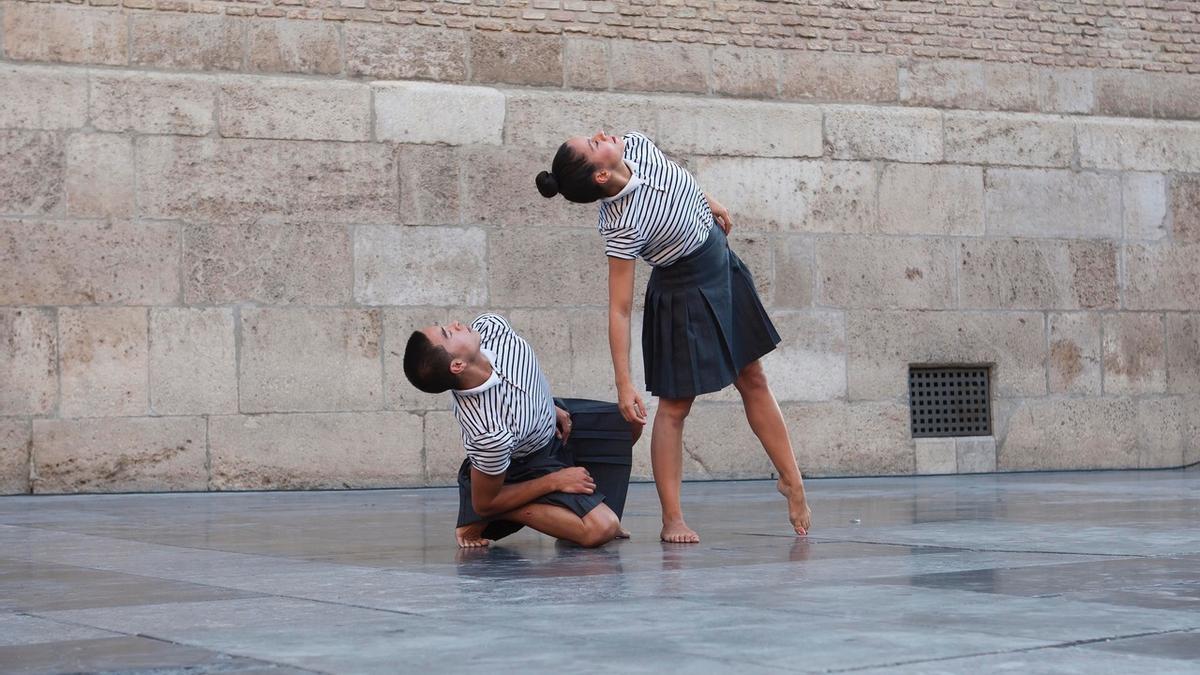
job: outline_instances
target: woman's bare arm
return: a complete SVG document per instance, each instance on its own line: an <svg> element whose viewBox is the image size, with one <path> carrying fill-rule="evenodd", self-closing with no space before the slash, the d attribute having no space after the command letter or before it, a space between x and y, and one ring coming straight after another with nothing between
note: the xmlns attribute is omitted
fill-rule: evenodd
<svg viewBox="0 0 1200 675"><path fill-rule="evenodd" d="M634 386L630 372L629 354L630 350L630 328L636 261L609 257L609 340L620 411L625 420L631 423L645 424L646 418L645 404Z"/></svg>

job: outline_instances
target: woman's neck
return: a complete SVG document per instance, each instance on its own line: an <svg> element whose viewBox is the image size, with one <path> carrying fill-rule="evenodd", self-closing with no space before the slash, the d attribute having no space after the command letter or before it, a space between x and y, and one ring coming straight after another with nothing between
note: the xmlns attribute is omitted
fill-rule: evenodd
<svg viewBox="0 0 1200 675"><path fill-rule="evenodd" d="M632 178L632 172L627 163L623 159L619 162L619 166L611 172L611 177L605 185L605 192L607 197L611 197L620 193L626 186Z"/></svg>

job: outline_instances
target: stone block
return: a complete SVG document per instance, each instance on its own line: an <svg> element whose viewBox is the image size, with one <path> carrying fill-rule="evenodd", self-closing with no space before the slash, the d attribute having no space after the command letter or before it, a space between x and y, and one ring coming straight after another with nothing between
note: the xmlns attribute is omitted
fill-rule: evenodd
<svg viewBox="0 0 1200 675"><path fill-rule="evenodd" d="M91 9L58 5L23 3L5 3L3 15L4 50L7 58L16 60L113 65L125 65L127 60L128 38L125 13L116 11Z"/></svg>
<svg viewBox="0 0 1200 675"><path fill-rule="evenodd" d="M1125 308L1133 310L1200 310L1200 267L1195 262L1200 259L1200 244L1183 244L1174 246L1134 244L1125 246L1125 284L1123 302Z"/></svg>
<svg viewBox="0 0 1200 675"><path fill-rule="evenodd" d="M848 379L848 397L853 400L901 399L907 392L908 365L967 364L991 364L993 397L1043 396L1046 392L1046 345L1043 314L1031 312L868 311L852 311L847 313Z"/></svg>
<svg viewBox="0 0 1200 675"><path fill-rule="evenodd" d="M780 54L780 96L785 99L880 103L897 101L899 94L899 60L893 57L859 55L855 56L817 53L784 49Z"/></svg>
<svg viewBox="0 0 1200 675"><path fill-rule="evenodd" d="M979 108L984 106L985 96L984 63L976 61L934 60L913 60L900 70L900 101L908 105L925 106L944 108Z"/></svg>
<svg viewBox="0 0 1200 675"><path fill-rule="evenodd" d="M996 471L997 465L996 438L992 437L960 437L955 439L955 448L958 473L987 473Z"/></svg>
<svg viewBox="0 0 1200 675"><path fill-rule="evenodd" d="M589 135L602 130L615 135L638 131L659 142L659 99L646 96L622 94L588 94L523 91L506 92L505 136L506 142L513 145L543 148L545 169L549 170L552 159L560 144L572 136Z"/></svg>
<svg viewBox="0 0 1200 675"><path fill-rule="evenodd" d="M713 90L715 94L746 98L776 98L778 92L779 54L775 49L756 49L728 46L715 47L712 56L713 82Z"/></svg>
<svg viewBox="0 0 1200 675"><path fill-rule="evenodd" d="M332 305L346 304L351 300L353 252L350 228L344 226L303 223L275 225L251 223L243 225L184 225L183 261L184 275L184 302L188 304L228 304L251 302L270 305L291 304Z"/></svg>
<svg viewBox="0 0 1200 675"><path fill-rule="evenodd" d="M29 493L30 489L29 475L30 471L30 455L31 435L30 424L24 420L12 419L0 419L0 495Z"/></svg>
<svg viewBox="0 0 1200 675"><path fill-rule="evenodd" d="M1196 452L1200 445L1200 419L1195 415L1200 408L1200 400L1193 397L1139 398L1137 405L1138 468L1175 468L1184 466L1186 457Z"/></svg>
<svg viewBox="0 0 1200 675"><path fill-rule="evenodd" d="M1080 309L1115 308L1118 303L1118 248L1111 242L1010 239L979 239L962 242L959 276L960 303L963 308L998 309Z"/></svg>
<svg viewBox="0 0 1200 675"><path fill-rule="evenodd" d="M1170 212L1172 240L1177 242L1200 243L1200 176L1187 176L1177 175L1171 177L1170 192ZM1149 185L1147 201L1162 194L1158 189L1162 183ZM1148 220L1153 221L1158 212L1151 209L1143 209L1151 212Z"/></svg>
<svg viewBox="0 0 1200 675"><path fill-rule="evenodd" d="M1038 69L1031 65L995 62L983 62L983 71L985 90L984 105L991 109L1019 111L1033 111L1038 109Z"/></svg>
<svg viewBox="0 0 1200 675"><path fill-rule="evenodd" d="M527 309L515 309L502 312L513 328L533 349L540 367L548 382L553 396L560 397L576 397L572 376L572 325L577 312L564 307L553 306L549 308ZM605 314L605 330L602 331L607 345L607 317ZM469 316L460 320L467 322L474 318ZM611 376L605 381L611 381Z"/></svg>
<svg viewBox="0 0 1200 675"><path fill-rule="evenodd" d="M1135 70L1103 69L1094 71L1094 112L1099 115L1121 117L1152 117L1157 84L1150 74Z"/></svg>
<svg viewBox="0 0 1200 675"><path fill-rule="evenodd" d="M145 307L65 308L58 309L58 325L60 345L59 365L61 385L60 417L144 416L148 411L148 330L147 311Z"/></svg>
<svg viewBox="0 0 1200 675"><path fill-rule="evenodd" d="M456 225L462 223L462 200L460 192L463 172L461 153L458 149L450 147L421 145L398 146L397 157L400 187L400 223L407 225Z"/></svg>
<svg viewBox="0 0 1200 675"><path fill-rule="evenodd" d="M616 401L615 374L608 337L608 317L606 308L576 310L572 312L570 318L571 348L570 352L571 370L571 387L565 395ZM650 404L651 398L645 387L644 357L642 347L642 314L635 309L631 318L629 363L632 381L646 403Z"/></svg>
<svg viewBox="0 0 1200 675"><path fill-rule="evenodd" d="M6 93L0 100L0 128L41 129L72 129L84 126L87 118L87 77L84 73L50 68L9 65L0 66L0 90Z"/></svg>
<svg viewBox="0 0 1200 675"><path fill-rule="evenodd" d="M1105 315L1103 319L1103 342L1104 392L1109 395L1136 395L1164 393L1166 389L1166 356L1164 319L1162 315L1145 313L1120 313Z"/></svg>
<svg viewBox="0 0 1200 675"><path fill-rule="evenodd" d="M428 411L424 416L424 479L427 486L456 486L458 473L466 455L463 445L460 426L451 411Z"/></svg>
<svg viewBox="0 0 1200 675"><path fill-rule="evenodd" d="M1157 82L1154 104L1154 116L1159 118L1176 119L1190 119L1194 120L1200 118L1200 83L1193 74L1159 74L1154 76Z"/></svg>
<svg viewBox="0 0 1200 675"><path fill-rule="evenodd" d="M702 45L678 43L660 43L624 40L610 42L610 69L613 87L620 90L637 91L693 93L703 94L709 92L708 77L711 67L709 49Z"/></svg>
<svg viewBox="0 0 1200 675"><path fill-rule="evenodd" d="M817 304L845 308L902 308L947 309L955 306L954 242L940 239L911 239L855 237L818 240L815 254L818 285Z"/></svg>
<svg viewBox="0 0 1200 675"><path fill-rule="evenodd" d="M170 69L201 70L241 70L246 43L245 28L248 22L233 16L213 14L178 14L139 12L130 15L130 64Z"/></svg>
<svg viewBox="0 0 1200 675"><path fill-rule="evenodd" d="M420 27L400 27L389 25L376 26L363 23L349 22L343 28L346 69L348 75L392 80L411 79L423 79L444 82L464 82L467 76L468 31L457 31Z"/></svg>
<svg viewBox="0 0 1200 675"><path fill-rule="evenodd" d="M238 408L237 374L234 315L230 308L152 308L150 312L149 353L150 402L153 413L161 415L215 414L236 413Z"/></svg>
<svg viewBox="0 0 1200 675"><path fill-rule="evenodd" d="M984 174L987 234L1038 237L1089 238L1119 239L1121 235L1120 179L1116 175L1049 169L1004 169L988 168Z"/></svg>
<svg viewBox="0 0 1200 675"><path fill-rule="evenodd" d="M701 187L708 190L729 209L736 228L762 228L806 232L864 233L877 231L876 191L877 171L873 164L865 162L840 162L747 158L701 158L695 162L695 175Z"/></svg>
<svg viewBox="0 0 1200 675"><path fill-rule="evenodd" d="M63 194L65 175L65 145L63 136L55 132L13 130L0 132L0 213L39 215L61 213L64 201Z"/></svg>
<svg viewBox="0 0 1200 675"><path fill-rule="evenodd" d="M1074 124L1066 118L1045 116L951 111L945 115L945 152L947 161L965 164L976 164L1057 167L1070 167L1074 151Z"/></svg>
<svg viewBox="0 0 1200 675"><path fill-rule="evenodd" d="M354 297L358 303L370 305L481 305L488 303L488 285L487 237L483 229L453 227L363 226L356 229L354 248Z"/></svg>
<svg viewBox="0 0 1200 675"><path fill-rule="evenodd" d="M136 155L140 164L138 187L141 216L228 224L303 219L310 222L385 224L396 222L398 206L395 154L385 145L320 142L148 137L137 140Z"/></svg>
<svg viewBox="0 0 1200 675"><path fill-rule="evenodd" d="M1178 314L1170 313L1166 315L1167 391L1173 394L1200 394L1200 314Z"/></svg>
<svg viewBox="0 0 1200 675"><path fill-rule="evenodd" d="M245 412L290 412L367 411L382 409L382 360L381 356L382 316L380 310L323 308L303 309L246 309L241 310L241 350L239 379L240 411Z"/></svg>
<svg viewBox="0 0 1200 675"><path fill-rule="evenodd" d="M777 473L759 442L750 428L741 405L704 402L695 405L688 418L683 437L683 472L685 480L738 479L776 477ZM781 503L779 516L783 516ZM647 424L647 433L652 425Z"/></svg>
<svg viewBox="0 0 1200 675"><path fill-rule="evenodd" d="M0 221L0 305L159 304L177 302L179 294L179 226L165 223L23 221Z"/></svg>
<svg viewBox="0 0 1200 675"><path fill-rule="evenodd" d="M721 101L672 98L660 102L659 140L664 150L672 153L756 157L820 157L822 153L822 113L819 107L782 103L745 101Z"/></svg>
<svg viewBox="0 0 1200 675"><path fill-rule="evenodd" d="M422 448L422 421L419 416L404 412L215 416L210 418L211 490L381 488L419 485L423 483Z"/></svg>
<svg viewBox="0 0 1200 675"><path fill-rule="evenodd" d="M846 393L846 361L845 318L842 312L817 310L809 312L773 312L771 318L782 339L781 344L772 352L763 358L763 365L773 392L779 401L824 401L844 398Z"/></svg>
<svg viewBox="0 0 1200 675"><path fill-rule="evenodd" d="M1102 390L1102 370L1101 315L1094 313L1056 313L1048 315L1049 327L1049 393L1056 394L1099 396Z"/></svg>
<svg viewBox="0 0 1200 675"><path fill-rule="evenodd" d="M450 395L446 393L440 394L425 394L409 383L404 373L403 362L404 351L411 333L433 324L443 325L456 320L467 324L479 315L479 311L459 308L403 307L399 308L389 307L383 312L383 337L384 353L383 358L385 405L386 409L411 411L446 410L450 408Z"/></svg>
<svg viewBox="0 0 1200 675"><path fill-rule="evenodd" d="M755 289L765 307L773 305L774 287L774 249L774 239L768 234L746 230L735 229L727 236L729 247L743 262L753 278ZM636 290L641 291L643 287L639 285Z"/></svg>
<svg viewBox="0 0 1200 675"><path fill-rule="evenodd" d="M940 165L885 164L882 169L879 185L879 230L890 234L981 235L984 231L983 171L980 167Z"/></svg>
<svg viewBox="0 0 1200 675"><path fill-rule="evenodd" d="M202 136L210 133L214 127L216 92L216 79L203 76L164 74L147 72L125 73L101 71L92 73L90 113L93 126L103 131Z"/></svg>
<svg viewBox="0 0 1200 675"><path fill-rule="evenodd" d="M801 471L808 477L831 476L910 475L916 470L914 443L910 436L910 418L907 406L894 402L863 402L851 403L836 401L819 403L796 403L784 405L783 412Z"/></svg>
<svg viewBox="0 0 1200 675"><path fill-rule="evenodd" d="M1011 416L1006 437L998 449L997 466L1000 471L1138 468L1136 402L1126 398L1051 398L1021 401Z"/></svg>
<svg viewBox="0 0 1200 675"><path fill-rule="evenodd" d="M520 33L471 31L470 42L471 81L487 83L493 82L525 85L561 87L564 81L563 40L562 35L546 35L534 33Z"/></svg>
<svg viewBox="0 0 1200 675"><path fill-rule="evenodd" d="M1172 122L1152 120L1115 120L1093 119L1078 121L1076 128L1080 167L1113 170L1200 172L1200 122Z"/></svg>
<svg viewBox="0 0 1200 675"><path fill-rule="evenodd" d="M33 492L38 493L185 491L204 491L207 487L206 454L206 423L202 417L138 417L131 418L34 420L32 452L33 472Z"/></svg>
<svg viewBox="0 0 1200 675"><path fill-rule="evenodd" d="M1058 113L1091 113L1094 105L1094 90L1093 71L1088 69L1039 68L1038 73L1038 93L1039 107L1043 112Z"/></svg>
<svg viewBox="0 0 1200 675"><path fill-rule="evenodd" d="M923 109L883 108L860 106L826 106L825 111L825 144L829 155L838 159L887 159L904 162L923 163L939 162L943 157L943 134L941 113L935 110Z"/></svg>
<svg viewBox="0 0 1200 675"><path fill-rule="evenodd" d="M914 438L915 470L917 474L953 474L957 472L957 465L956 446L954 438Z"/></svg>
<svg viewBox="0 0 1200 675"><path fill-rule="evenodd" d="M813 303L814 263L814 243L809 237L783 236L776 240L774 255L774 295L771 306L779 308L798 309L811 307Z"/></svg>
<svg viewBox="0 0 1200 675"><path fill-rule="evenodd" d="M602 90L610 88L610 78L608 48L609 40L568 36L564 38L563 53L563 68L564 86L571 90Z"/></svg>
<svg viewBox="0 0 1200 675"><path fill-rule="evenodd" d="M57 344L55 320L51 310L36 308L0 308L0 369L5 375L0 381L0 416L35 415L47 415L52 413L56 405L58 389L57 376ZM0 491L2 493L6 474L0 469ZM0 457L0 466L5 461ZM0 440L4 437L0 431Z"/></svg>
<svg viewBox="0 0 1200 675"><path fill-rule="evenodd" d="M491 231L488 235L488 303L500 306L542 306L551 298L556 305L580 305L607 306L607 264L603 242L595 233L568 229L529 228L520 230ZM547 256L545 251L553 251L555 255Z"/></svg>
<svg viewBox="0 0 1200 675"><path fill-rule="evenodd" d="M434 83L406 82L402 83L374 83L375 133L377 140L411 143L463 145L487 144L498 145L502 143L505 120L505 95L494 88Z"/></svg>
<svg viewBox="0 0 1200 675"><path fill-rule="evenodd" d="M543 149L529 149L506 145L502 147L479 146L464 150L461 159L464 173L462 209L464 221L468 224L530 226L575 226L587 228L588 232L582 236L590 236L602 256L602 241L596 231L596 204L583 205L570 203L560 196L549 199L543 199L536 189L535 177L539 172L550 168L553 153Z"/></svg>
<svg viewBox="0 0 1200 675"><path fill-rule="evenodd" d="M341 38L337 27L331 23L308 20L282 20L270 21L259 19L250 23L247 28L247 66L249 70L263 72L321 74L330 75L340 73L343 67L341 51Z"/></svg>
<svg viewBox="0 0 1200 675"><path fill-rule="evenodd" d="M127 217L134 214L134 172L132 140L128 137L111 134L76 134L69 138L66 147L66 177L65 182L68 215L80 217Z"/></svg>
<svg viewBox="0 0 1200 675"><path fill-rule="evenodd" d="M371 135L371 90L366 84L344 82L289 80L254 76L225 78L217 92L220 111L219 130L222 136L303 140L368 141ZM409 122L424 126L427 121L409 118Z"/></svg>
<svg viewBox="0 0 1200 675"><path fill-rule="evenodd" d="M1153 173L1125 173L1121 175L1124 231L1124 238L1135 240L1159 240L1166 236L1167 200L1167 183L1165 175Z"/></svg>

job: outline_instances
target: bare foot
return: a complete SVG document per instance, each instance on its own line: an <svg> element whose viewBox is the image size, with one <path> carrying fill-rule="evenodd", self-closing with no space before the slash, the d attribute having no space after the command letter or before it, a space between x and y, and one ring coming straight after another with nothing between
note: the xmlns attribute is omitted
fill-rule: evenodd
<svg viewBox="0 0 1200 675"><path fill-rule="evenodd" d="M623 526L619 528L619 533L615 537L615 539L631 539L631 533L626 529Z"/></svg>
<svg viewBox="0 0 1200 675"><path fill-rule="evenodd" d="M456 528L455 535L459 548L481 548L489 546L492 542L481 537L486 525L484 521L479 522Z"/></svg>
<svg viewBox="0 0 1200 675"><path fill-rule="evenodd" d="M676 543L699 543L700 539L698 534L693 530L689 528L683 520L679 520L664 524L660 537L663 542Z"/></svg>
<svg viewBox="0 0 1200 675"><path fill-rule="evenodd" d="M795 486L787 485L781 479L777 484L778 491L788 500L788 516L796 534L801 536L806 535L811 525L811 511L807 503L803 485Z"/></svg>

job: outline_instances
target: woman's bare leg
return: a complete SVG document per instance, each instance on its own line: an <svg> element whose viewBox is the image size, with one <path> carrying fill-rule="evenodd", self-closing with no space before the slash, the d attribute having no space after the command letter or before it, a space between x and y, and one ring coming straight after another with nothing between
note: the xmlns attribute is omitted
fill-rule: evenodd
<svg viewBox="0 0 1200 675"><path fill-rule="evenodd" d="M680 498L682 475L682 438L684 423L695 398L674 399L660 398L652 430L651 445L652 470L662 509L663 528L660 536L663 541L675 543L699 543L699 535L684 523Z"/></svg>

